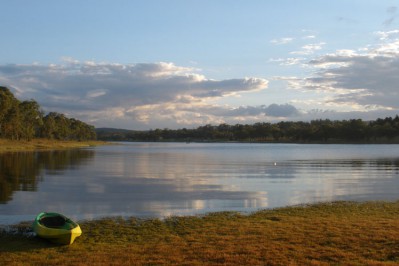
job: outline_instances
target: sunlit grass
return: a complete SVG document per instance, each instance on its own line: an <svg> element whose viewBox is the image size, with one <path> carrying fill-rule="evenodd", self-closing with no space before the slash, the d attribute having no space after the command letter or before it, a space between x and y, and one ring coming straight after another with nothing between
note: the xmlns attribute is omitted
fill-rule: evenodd
<svg viewBox="0 0 399 266"><path fill-rule="evenodd" d="M172 217L163 220L155 219L144 220L133 218L126 219L112 218L93 221L84 221L80 223L83 233L72 246L55 246L43 240L25 234L26 224L18 225L16 234L4 233L0 236L0 265L166 265L174 264L185 265L399 265L399 201L396 202L372 202L362 203L344 202L326 203L261 211L248 215L231 212L213 213L204 216Z"/></svg>
<svg viewBox="0 0 399 266"><path fill-rule="evenodd" d="M0 152L11 152L22 151L45 150L57 149L72 148L76 148L93 146L105 144L107 142L99 141L63 141L59 140L39 139L34 139L30 141L23 141L25 140L17 141L5 139L0 139Z"/></svg>

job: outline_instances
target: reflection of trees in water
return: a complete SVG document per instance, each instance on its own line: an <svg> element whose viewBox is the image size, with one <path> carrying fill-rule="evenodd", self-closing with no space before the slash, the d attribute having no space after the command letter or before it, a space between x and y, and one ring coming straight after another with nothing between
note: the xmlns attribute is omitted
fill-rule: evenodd
<svg viewBox="0 0 399 266"><path fill-rule="evenodd" d="M0 203L5 203L12 199L12 194L16 191L36 191L37 189L38 182L42 180L42 174L44 169L47 174L61 174L61 171L68 169L74 169L78 167L88 159L94 157L94 151L88 150L67 150L65 151L33 152L25 152L0 154Z"/></svg>
<svg viewBox="0 0 399 266"><path fill-rule="evenodd" d="M88 159L92 158L94 155L94 151L90 150L81 150L69 150L63 151L59 150L48 152L43 152L37 153L37 160L41 165L41 169L45 169L47 174L61 174L63 170L70 169L76 169Z"/></svg>
<svg viewBox="0 0 399 266"><path fill-rule="evenodd" d="M36 162L35 153L12 153L8 154L0 154L0 202L3 203L11 199L11 197L14 191L29 191L36 190L37 181L36 179L40 173L40 168Z"/></svg>
<svg viewBox="0 0 399 266"><path fill-rule="evenodd" d="M378 168L382 168L386 171L391 171L395 174L398 174L399 172L399 159L396 159L392 160L379 160L375 162L375 163Z"/></svg>

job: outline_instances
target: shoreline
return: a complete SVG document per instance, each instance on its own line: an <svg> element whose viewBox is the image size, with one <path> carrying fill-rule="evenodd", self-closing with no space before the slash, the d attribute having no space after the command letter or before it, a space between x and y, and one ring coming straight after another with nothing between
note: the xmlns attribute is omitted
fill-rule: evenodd
<svg viewBox="0 0 399 266"><path fill-rule="evenodd" d="M133 265L267 265L397 265L399 261L399 200L394 202L378 201L361 202L341 201L262 210L246 215L235 212L226 212L210 213L200 216L168 217L164 219L138 219L134 217L123 219L118 217L79 222L83 233L71 246L57 246L29 234L30 223L15 225L15 233L11 234L0 233L0 252L5 255L0 257L0 264L9 265L44 265Z"/></svg>
<svg viewBox="0 0 399 266"><path fill-rule="evenodd" d="M382 145L399 144L399 141L367 141L369 142L361 141L310 141L286 141L282 140L278 141L267 141L245 140L238 140L234 141L226 140L179 140L175 139L165 140L120 140L104 139L99 141L114 143L122 142L123 143L143 143L141 142L148 143L185 143L187 144L196 143L200 144L205 143L216 144L220 143L225 144L282 144L293 144L316 145L320 144L325 145Z"/></svg>
<svg viewBox="0 0 399 266"><path fill-rule="evenodd" d="M76 148L80 148L104 145L108 144L110 142L93 140L87 141L74 141L60 140L38 139L33 139L29 141L21 140L18 141L5 139L0 139L0 153L15 152L26 152L37 151L54 150Z"/></svg>
<svg viewBox="0 0 399 266"><path fill-rule="evenodd" d="M253 211L237 211L231 210L217 211L213 211L201 213L192 214L161 216L145 216L123 215L112 215L100 216L92 218L87 219L85 218L81 219L73 220L79 223L84 223L99 222L103 220L125 220L134 219L143 221L152 220L157 220L164 221L171 218L188 218L193 217L202 218L209 216L227 213L233 214L245 217L255 215L258 213L268 212L283 211L290 209L295 210L303 210L307 208L313 208L319 206L328 206L349 205L353 206L358 205L360 206L369 204L373 205L398 204L398 216L399 214L399 199L395 200L367 200L363 201L349 200L325 201L316 202L282 206L273 208L263 208ZM37 214L33 215L14 215L17 216L26 217L27 218L16 222L12 222L5 224L0 224L0 234L1 232L1 227L7 226L9 227L13 227L26 224L34 220ZM27 217L32 217L29 219Z"/></svg>

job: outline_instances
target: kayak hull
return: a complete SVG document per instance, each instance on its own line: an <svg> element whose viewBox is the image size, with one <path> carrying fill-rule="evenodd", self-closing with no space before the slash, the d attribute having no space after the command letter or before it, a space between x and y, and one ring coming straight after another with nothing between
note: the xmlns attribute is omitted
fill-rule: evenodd
<svg viewBox="0 0 399 266"><path fill-rule="evenodd" d="M33 229L36 234L40 237L48 240L54 243L65 245L69 245L73 243L77 237L79 237L82 233L80 226L76 223L70 219L61 214L55 213L51 213L43 212L38 215L35 220L33 224Z"/></svg>

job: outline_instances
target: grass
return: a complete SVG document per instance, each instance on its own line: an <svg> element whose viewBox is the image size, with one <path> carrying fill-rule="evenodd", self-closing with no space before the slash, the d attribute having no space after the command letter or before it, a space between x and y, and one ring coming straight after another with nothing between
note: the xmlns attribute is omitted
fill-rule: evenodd
<svg viewBox="0 0 399 266"><path fill-rule="evenodd" d="M313 205L290 207L261 211L248 215L233 212L211 213L204 216L172 217L161 220L157 219L113 218L79 222L84 233L70 246L56 246L36 237L28 236L24 232L29 231L29 224L22 224L14 226L16 233L1 233L0 238L0 265L174 265L358 265L399 265L399 201L395 202L367 202L363 203L345 202L323 203Z"/></svg>
<svg viewBox="0 0 399 266"><path fill-rule="evenodd" d="M29 151L40 150L64 149L67 148L77 148L86 147L105 144L105 142L99 141L64 141L58 140L38 139L34 139L30 141L23 141L25 140L17 141L5 139L0 139L0 153L7 152Z"/></svg>

